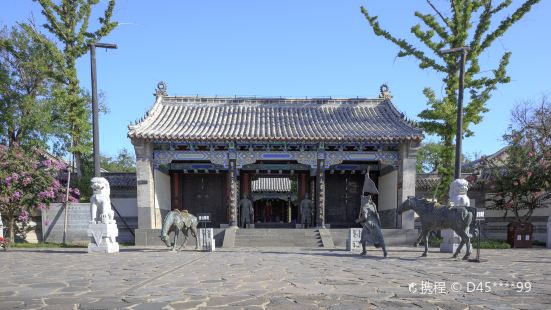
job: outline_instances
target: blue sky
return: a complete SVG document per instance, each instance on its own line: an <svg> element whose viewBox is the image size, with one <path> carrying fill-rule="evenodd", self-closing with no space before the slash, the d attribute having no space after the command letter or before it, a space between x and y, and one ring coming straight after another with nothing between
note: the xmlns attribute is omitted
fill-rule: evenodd
<svg viewBox="0 0 551 310"><path fill-rule="evenodd" d="M97 50L98 86L105 94L110 113L100 117L100 148L102 153L114 155L122 148L133 149L127 137L127 125L142 116L154 102L153 94L158 81L166 81L169 95L321 97L377 97L381 83L387 83L392 91L395 105L409 117L413 118L426 107L422 89L431 86L440 96L443 87L441 76L432 71L421 71L413 59L395 57L398 49L390 43L374 35L360 11L360 5L367 6L373 15L378 15L382 25L401 37L410 38L409 28L417 21L413 11L430 12L425 1L331 1L325 0L281 1L146 1L118 0L113 18L121 24L101 42L118 44L118 50ZM488 103L489 111L480 125L472 127L476 135L463 141L464 152L490 154L502 146L501 136L507 128L511 108L518 103L551 94L551 65L549 32L551 28L551 1L542 1L525 18L515 25L481 57L482 70L492 70L505 50L513 52L508 72L512 78L511 83L499 86ZM44 22L38 4L30 0L0 0L0 24L9 26L33 16L38 25ZM90 88L90 66L88 53L78 61L79 78L83 87ZM447 1L434 0L435 4L448 14ZM103 10L107 1L101 1L94 12L95 19Z"/></svg>

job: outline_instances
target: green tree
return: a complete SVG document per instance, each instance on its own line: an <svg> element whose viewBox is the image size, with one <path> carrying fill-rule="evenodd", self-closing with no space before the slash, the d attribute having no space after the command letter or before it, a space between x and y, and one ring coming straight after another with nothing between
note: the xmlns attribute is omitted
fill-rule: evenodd
<svg viewBox="0 0 551 310"><path fill-rule="evenodd" d="M427 173L436 172L442 163L439 155L443 147L442 144L432 142L428 142L421 145L417 152L417 165L416 167L417 173Z"/></svg>
<svg viewBox="0 0 551 310"><path fill-rule="evenodd" d="M59 123L59 111L56 107L54 94L58 86L51 74L59 64L43 42L48 40L39 34L40 40L36 39L19 26L15 26L10 29L4 27L0 32L0 141L10 147L17 145L46 147L46 142L60 132Z"/></svg>
<svg viewBox="0 0 551 310"><path fill-rule="evenodd" d="M81 171L82 155L91 152L91 124L89 118L89 110L86 96L80 87L76 67L76 60L87 53L89 44L97 42L108 34L117 26L117 22L111 21L112 16L115 5L115 0L110 0L104 13L98 20L99 27L94 31L89 30L89 22L93 7L98 4L99 0L62 0L58 5L51 0L37 0L42 8L42 13L48 22L43 25L59 41L61 48L49 45L52 49L63 57L63 73L57 77L62 80L64 87L64 92L58 95L62 100L66 113L65 118L67 126L66 130L68 134L65 140L70 144L69 149L75 156L78 177L82 175Z"/></svg>
<svg viewBox="0 0 551 310"><path fill-rule="evenodd" d="M106 155L102 155L100 162L102 168L110 172L135 172L135 157L125 148L120 150L116 157L114 158Z"/></svg>
<svg viewBox="0 0 551 310"><path fill-rule="evenodd" d="M492 70L481 70L479 60L482 54L515 23L521 19L540 0L526 0L508 16L497 22L495 27L491 27L500 14L512 4L512 0L504 0L496 4L490 0L479 0L449 1L450 17L442 13L431 1L426 0L433 13L414 12L422 22L411 27L410 31L421 43L419 47L392 34L379 25L378 16L372 16L364 6L360 8L375 35L382 37L399 47L398 57L414 57L418 62L421 69L430 69L442 74L445 87L443 98L438 98L433 90L427 87L423 91L428 101L428 107L418 115L422 120L420 124L427 133L438 136L443 146L439 153L441 160L444 164L437 168L445 185L453 181L454 139L456 132L457 92L459 83L459 67L461 55L448 54L444 55L439 52L445 48L469 47L465 76L465 89L467 93L463 119L463 135L468 137L474 134L468 127L472 124L478 124L488 110L486 103L498 84L508 83L511 79L507 76L506 69L512 53L507 51L502 55L496 68ZM448 189L443 187L439 195L442 199Z"/></svg>

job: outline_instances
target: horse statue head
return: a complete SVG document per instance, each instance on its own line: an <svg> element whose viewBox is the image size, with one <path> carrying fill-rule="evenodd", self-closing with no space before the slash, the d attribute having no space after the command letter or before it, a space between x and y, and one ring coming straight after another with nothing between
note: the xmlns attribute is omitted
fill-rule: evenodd
<svg viewBox="0 0 551 310"><path fill-rule="evenodd" d="M408 196L406 200L396 208L398 209L396 210L397 214L401 214L406 211L413 210L416 204L416 198L413 196Z"/></svg>

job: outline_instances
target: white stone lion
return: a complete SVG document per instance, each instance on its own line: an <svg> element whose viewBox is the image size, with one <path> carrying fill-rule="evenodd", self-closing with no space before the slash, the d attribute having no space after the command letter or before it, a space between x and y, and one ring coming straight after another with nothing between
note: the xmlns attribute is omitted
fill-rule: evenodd
<svg viewBox="0 0 551 310"><path fill-rule="evenodd" d="M467 195L469 184L467 180L463 179L455 179L450 185L449 194L448 192L450 205L453 207L470 207L470 200Z"/></svg>
<svg viewBox="0 0 551 310"><path fill-rule="evenodd" d="M91 219L90 223L95 223L99 222L103 223L108 224L116 223L114 219L114 212L111 207L110 196L110 187L108 182L105 178L101 177L94 177L91 181L91 186L94 193L90 199L91 211ZM99 207L100 213L100 217L98 222L97 218L97 213Z"/></svg>

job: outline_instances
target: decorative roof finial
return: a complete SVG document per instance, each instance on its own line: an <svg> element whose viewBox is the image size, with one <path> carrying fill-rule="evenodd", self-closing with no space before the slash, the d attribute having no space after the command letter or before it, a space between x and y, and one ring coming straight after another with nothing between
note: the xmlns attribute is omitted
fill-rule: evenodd
<svg viewBox="0 0 551 310"><path fill-rule="evenodd" d="M387 100L391 100L393 97L387 84L382 84L380 88L380 93L379 98L385 99Z"/></svg>
<svg viewBox="0 0 551 310"><path fill-rule="evenodd" d="M160 81L157 85L157 90L156 88L155 96L166 96L167 94L167 87L165 82L164 81Z"/></svg>

